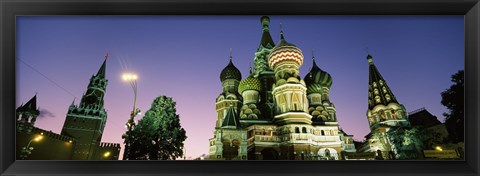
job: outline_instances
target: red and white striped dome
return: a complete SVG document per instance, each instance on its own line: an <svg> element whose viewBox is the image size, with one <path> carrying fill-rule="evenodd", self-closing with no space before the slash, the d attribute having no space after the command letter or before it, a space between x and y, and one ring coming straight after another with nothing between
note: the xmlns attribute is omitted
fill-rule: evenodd
<svg viewBox="0 0 480 176"><path fill-rule="evenodd" d="M269 55L269 58L268 63L271 68L273 68L279 63L285 61L293 61L300 65L299 66L303 64L304 57L301 50L293 44L289 43L285 40L283 36L283 31L281 34L281 39L279 43L272 49Z"/></svg>

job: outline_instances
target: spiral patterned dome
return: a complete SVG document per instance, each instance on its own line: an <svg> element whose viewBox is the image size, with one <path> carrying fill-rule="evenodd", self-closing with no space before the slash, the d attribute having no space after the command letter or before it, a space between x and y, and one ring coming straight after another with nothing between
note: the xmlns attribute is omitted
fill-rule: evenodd
<svg viewBox="0 0 480 176"><path fill-rule="evenodd" d="M333 82L333 80L330 74L322 70L316 65L315 60L313 60L313 64L312 68L309 73L308 72L304 79L307 87L307 93L321 93L321 87L326 87L330 88Z"/></svg>
<svg viewBox="0 0 480 176"><path fill-rule="evenodd" d="M261 89L261 81L257 78L255 76L254 78L252 73L250 73L250 75L246 78L244 80L240 81L238 89L239 93L241 94L246 90L253 90L260 91Z"/></svg>
<svg viewBox="0 0 480 176"><path fill-rule="evenodd" d="M234 79L240 81L241 79L241 73L233 64L231 58L230 61L228 65L222 70L220 75L220 79L222 82L228 79Z"/></svg>
<svg viewBox="0 0 480 176"><path fill-rule="evenodd" d="M303 63L303 58L304 58L301 50L293 44L290 43L286 41L283 35L283 32L281 32L281 39L279 43L273 48L272 49L269 55L269 58L268 63L271 68L274 68L276 64L281 62L284 61L292 61L296 62L300 65L304 64Z"/></svg>

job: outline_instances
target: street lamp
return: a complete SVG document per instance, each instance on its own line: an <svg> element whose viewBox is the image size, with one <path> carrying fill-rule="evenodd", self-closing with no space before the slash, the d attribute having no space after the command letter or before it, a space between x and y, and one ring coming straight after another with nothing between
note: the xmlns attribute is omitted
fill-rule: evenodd
<svg viewBox="0 0 480 176"><path fill-rule="evenodd" d="M126 124L127 132L121 137L125 139L125 147L123 159L127 160L128 155L130 147L131 130L135 124L134 120L135 116L140 114L140 112L141 112L139 108L136 108L137 90L137 85L136 81L138 78L138 76L134 74L130 73L126 73L122 75L122 79L130 84L132 88L134 93L134 97L133 108L131 112L130 117Z"/></svg>
<svg viewBox="0 0 480 176"><path fill-rule="evenodd" d="M23 147L21 153L20 158L24 160L28 158L28 157L34 149L33 147L30 147L31 142L36 141L34 142L38 142L43 139L43 131L42 133L34 138L32 138L29 142L26 147Z"/></svg>

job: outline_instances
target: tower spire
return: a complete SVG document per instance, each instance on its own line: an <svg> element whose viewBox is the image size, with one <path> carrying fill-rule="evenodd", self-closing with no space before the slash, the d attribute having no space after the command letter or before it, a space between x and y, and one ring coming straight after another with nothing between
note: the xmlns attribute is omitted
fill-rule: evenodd
<svg viewBox="0 0 480 176"><path fill-rule="evenodd" d="M284 39L284 33L282 27L282 22L280 22L280 33L281 37L280 35L281 39Z"/></svg>
<svg viewBox="0 0 480 176"><path fill-rule="evenodd" d="M261 20L262 28L262 36L260 44L261 47L272 49L275 45L273 41L269 32L269 28L270 20L268 16L262 16L260 22Z"/></svg>
<svg viewBox="0 0 480 176"><path fill-rule="evenodd" d="M231 63L232 60L232 48L230 48L230 56L229 57Z"/></svg>
<svg viewBox="0 0 480 176"><path fill-rule="evenodd" d="M313 63L315 63L315 59L314 50L312 47L312 59Z"/></svg>
<svg viewBox="0 0 480 176"><path fill-rule="evenodd" d="M370 54L366 57L369 63L369 85L371 93L369 95L369 101L372 103L369 103L369 109L373 109L376 105L381 104L385 105L385 107L388 103L393 102L398 103L393 93L382 76L373 62L373 58Z"/></svg>
<svg viewBox="0 0 480 176"><path fill-rule="evenodd" d="M367 46L365 50L367 54L367 61L370 63L368 64L373 64L373 58L370 54L369 52L369 48Z"/></svg>
<svg viewBox="0 0 480 176"><path fill-rule="evenodd" d="M106 62L106 61L108 57L108 52L107 55L106 54L105 59L102 65L98 71L96 76L101 76L99 77L105 78Z"/></svg>

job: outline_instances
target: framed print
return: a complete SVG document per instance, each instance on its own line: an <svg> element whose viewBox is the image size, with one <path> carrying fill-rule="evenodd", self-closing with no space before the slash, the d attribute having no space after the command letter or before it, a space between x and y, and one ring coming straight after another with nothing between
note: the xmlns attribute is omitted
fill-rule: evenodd
<svg viewBox="0 0 480 176"><path fill-rule="evenodd" d="M458 2L448 0L435 2L423 1L315 1L202 2L128 1L86 2L73 1L2 1L1 92L1 175L118 175L225 175L265 174L278 175L302 174L307 175L421 175L478 174L478 119L478 82L479 6L476 0Z"/></svg>

